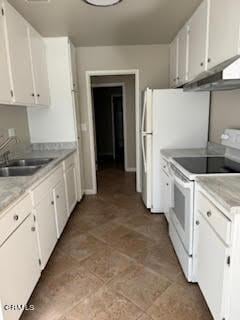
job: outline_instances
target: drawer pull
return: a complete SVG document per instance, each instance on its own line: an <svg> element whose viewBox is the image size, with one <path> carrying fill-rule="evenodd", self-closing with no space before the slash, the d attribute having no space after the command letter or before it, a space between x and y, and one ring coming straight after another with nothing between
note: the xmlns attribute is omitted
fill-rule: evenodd
<svg viewBox="0 0 240 320"><path fill-rule="evenodd" d="M13 217L15 221L18 221L19 220L19 216L18 215L14 215L14 217Z"/></svg>
<svg viewBox="0 0 240 320"><path fill-rule="evenodd" d="M212 215L211 211L207 211L207 216L209 217L213 216Z"/></svg>
<svg viewBox="0 0 240 320"><path fill-rule="evenodd" d="M51 205L54 205L54 201L51 201Z"/></svg>
<svg viewBox="0 0 240 320"><path fill-rule="evenodd" d="M32 227L31 230L33 232L35 232L36 228L34 227Z"/></svg>

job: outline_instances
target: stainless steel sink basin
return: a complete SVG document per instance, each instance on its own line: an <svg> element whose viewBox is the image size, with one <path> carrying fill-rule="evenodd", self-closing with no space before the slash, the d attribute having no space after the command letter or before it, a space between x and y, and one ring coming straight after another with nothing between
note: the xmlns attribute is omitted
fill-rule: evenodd
<svg viewBox="0 0 240 320"><path fill-rule="evenodd" d="M0 170L0 177L11 177L24 176L28 176L32 175L38 171L41 167L42 166L29 166L27 167L1 167Z"/></svg>
<svg viewBox="0 0 240 320"><path fill-rule="evenodd" d="M41 166L45 165L49 163L54 159L51 158L38 158L34 159L18 159L9 161L9 163L4 167L22 167L37 166Z"/></svg>

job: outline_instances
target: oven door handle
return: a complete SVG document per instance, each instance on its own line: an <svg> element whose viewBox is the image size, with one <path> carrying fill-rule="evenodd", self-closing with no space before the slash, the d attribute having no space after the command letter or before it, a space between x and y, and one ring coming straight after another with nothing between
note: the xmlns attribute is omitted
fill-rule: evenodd
<svg viewBox="0 0 240 320"><path fill-rule="evenodd" d="M174 175L174 179L176 182L177 183L182 187L186 189L191 189L192 187L192 183L190 182L184 182L179 178L175 176L177 175Z"/></svg>

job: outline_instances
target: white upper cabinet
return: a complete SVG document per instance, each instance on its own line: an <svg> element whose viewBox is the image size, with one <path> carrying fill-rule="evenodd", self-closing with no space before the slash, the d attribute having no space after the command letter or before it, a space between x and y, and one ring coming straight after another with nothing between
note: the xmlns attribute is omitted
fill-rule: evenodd
<svg viewBox="0 0 240 320"><path fill-rule="evenodd" d="M50 97L48 77L46 51L45 43L42 37L29 25L28 31L29 37L29 43L31 55L32 63L32 73L34 86L35 104L43 106L50 106Z"/></svg>
<svg viewBox="0 0 240 320"><path fill-rule="evenodd" d="M181 30L178 35L178 43L179 41L178 48L178 86L182 85L187 82L188 78L188 62L189 54L188 56L189 44L189 26L187 23Z"/></svg>
<svg viewBox="0 0 240 320"><path fill-rule="evenodd" d="M208 38L208 29L209 7L209 0L204 0L195 12L190 20L189 27L189 79L190 81L197 77L198 75L207 70L207 60Z"/></svg>
<svg viewBox="0 0 240 320"><path fill-rule="evenodd" d="M8 53L9 57L11 74L11 82L13 93L13 102L17 104L24 105L32 105L34 102L34 91L32 77L31 62L29 46L28 39L28 27L27 23L19 13L8 3L4 1L3 5L5 24L5 28L7 44Z"/></svg>
<svg viewBox="0 0 240 320"><path fill-rule="evenodd" d="M173 88L177 87L178 75L178 37L176 37L173 41L170 46L170 86Z"/></svg>
<svg viewBox="0 0 240 320"><path fill-rule="evenodd" d="M7 54L5 38L4 33L4 16L0 14L0 84L1 82L0 91L0 103L10 103L11 101L11 88L10 81L9 66L7 58Z"/></svg>
<svg viewBox="0 0 240 320"><path fill-rule="evenodd" d="M211 69L220 64L235 57L236 58L240 53L240 14L239 16L240 8L240 0L209 0L210 2L209 34L209 41L208 64L208 69Z"/></svg>

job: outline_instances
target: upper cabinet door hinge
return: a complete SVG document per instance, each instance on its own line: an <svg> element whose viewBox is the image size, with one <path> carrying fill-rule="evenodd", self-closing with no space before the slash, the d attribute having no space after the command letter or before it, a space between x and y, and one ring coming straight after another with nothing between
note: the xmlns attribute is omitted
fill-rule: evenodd
<svg viewBox="0 0 240 320"><path fill-rule="evenodd" d="M1 12L3 17L5 13L4 14L4 10L5 9L1 8Z"/></svg>
<svg viewBox="0 0 240 320"><path fill-rule="evenodd" d="M230 266L231 264L231 257L229 255L227 258L227 265Z"/></svg>

